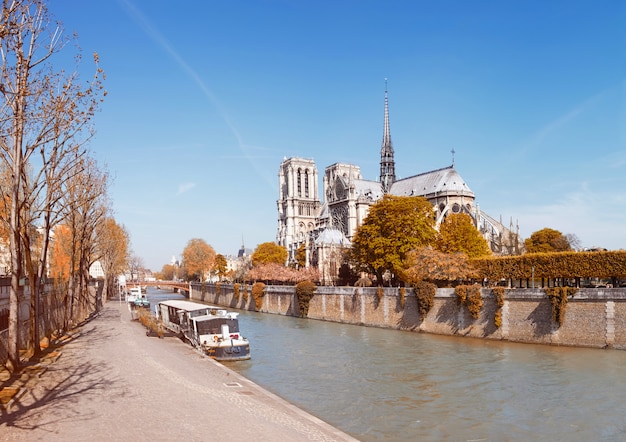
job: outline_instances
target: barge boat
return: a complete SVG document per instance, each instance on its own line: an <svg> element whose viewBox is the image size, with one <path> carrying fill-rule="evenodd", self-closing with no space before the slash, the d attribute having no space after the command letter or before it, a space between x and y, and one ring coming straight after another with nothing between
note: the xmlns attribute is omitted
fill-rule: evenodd
<svg viewBox="0 0 626 442"><path fill-rule="evenodd" d="M165 327L176 334L207 355L219 361L234 361L251 359L249 341L240 334L237 313L228 311L222 307L202 304L184 300L161 301L156 307L156 315Z"/></svg>

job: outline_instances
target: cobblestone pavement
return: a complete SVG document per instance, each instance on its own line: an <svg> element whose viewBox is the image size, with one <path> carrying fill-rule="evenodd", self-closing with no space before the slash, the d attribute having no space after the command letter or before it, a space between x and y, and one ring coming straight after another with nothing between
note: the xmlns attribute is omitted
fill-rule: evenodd
<svg viewBox="0 0 626 442"><path fill-rule="evenodd" d="M202 355L175 337L158 338L146 336L144 327L132 320L126 306L110 301L99 316L76 329L68 340L50 352L47 359L36 365L13 383L25 387L8 409L0 407L0 440L57 441L141 440L234 441L355 441L351 437L267 391L220 364ZM0 387L10 388L9 381L0 379Z"/></svg>

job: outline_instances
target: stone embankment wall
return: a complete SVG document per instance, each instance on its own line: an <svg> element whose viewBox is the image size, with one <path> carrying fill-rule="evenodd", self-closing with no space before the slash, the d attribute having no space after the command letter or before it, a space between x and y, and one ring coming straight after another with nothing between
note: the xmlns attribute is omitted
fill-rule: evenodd
<svg viewBox="0 0 626 442"><path fill-rule="evenodd" d="M474 319L465 306L459 305L454 289L438 289L434 301L434 306L424 318L420 317L412 289L406 288L404 309L400 304L400 288L385 288L383 297L379 300L376 288L346 287L319 287L309 304L308 318L352 324L432 333L437 334L544 344L626 349L626 289L582 288L568 301L564 320L560 328L552 319L552 307L543 289L513 289L505 291L505 301L501 311L501 327L495 327L494 318L498 307L491 289L482 289L483 305L478 319ZM241 285L237 295L233 285L221 284L193 285L189 298L217 305L246 310L256 310L250 286ZM300 316L294 286L266 286L261 312L293 316Z"/></svg>

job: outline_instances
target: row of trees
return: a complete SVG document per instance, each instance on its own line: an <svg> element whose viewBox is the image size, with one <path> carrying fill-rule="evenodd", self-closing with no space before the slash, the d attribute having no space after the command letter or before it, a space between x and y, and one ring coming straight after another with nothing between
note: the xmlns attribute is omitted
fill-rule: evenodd
<svg viewBox="0 0 626 442"><path fill-rule="evenodd" d="M240 267L236 269L229 269L226 257L216 253L212 246L202 239L194 238L188 242L182 253L182 261L179 265L169 264L164 265L157 277L164 280L184 279L191 281L205 281L210 278L220 280L227 279L233 281L253 281L260 280L265 281L282 282L319 281L319 275L316 268L305 268L295 269L285 266L288 256L287 250L283 247L272 242L263 243L258 245L250 259L240 262Z"/></svg>
<svg viewBox="0 0 626 442"><path fill-rule="evenodd" d="M8 341L8 369L15 370L20 366L19 351L20 329L19 300L23 287L22 281L26 280L30 290L30 322L29 345L38 353L40 338L40 298L48 276L54 277L62 311L59 327L65 329L97 307L90 304L88 293L89 267L96 260L100 259L110 286L114 276L124 270L128 246L128 233L112 219L107 195L108 175L88 152L87 144L93 133L92 120L106 94L103 85L104 74L94 53L94 74L86 81L82 81L77 71L81 61L80 48L76 49L76 65L70 70L56 69L52 62L55 56L75 40L74 36L66 36L61 26L54 21L43 0L16 0L3 2L0 18L0 158L0 240L8 246L10 257L8 272L11 278Z"/></svg>
<svg viewBox="0 0 626 442"><path fill-rule="evenodd" d="M459 262L450 269L463 265L464 259L491 255L488 244L474 225L471 217L466 214L449 214L437 232L432 204L423 197L402 197L386 195L371 207L367 217L357 231L347 255L351 268L357 271L375 275L378 285L382 285L386 278L390 284L397 284L398 280L414 275L437 272L447 259Z"/></svg>
<svg viewBox="0 0 626 442"><path fill-rule="evenodd" d="M345 281L357 281L359 272L373 275L378 285L385 283L396 284L401 281L413 284L425 280L442 284L476 277L476 270L470 261L480 258L490 257L492 253L486 240L476 228L472 218L467 214L449 214L437 231L431 203L423 197L400 197L388 195L371 207L368 215L354 236L351 248L345 251L339 276ZM303 246L299 249L296 257L299 264L300 271L284 266L288 256L286 248L271 242L260 244L252 255L251 266L236 276L226 271L226 259L221 255L216 254L212 248L202 240L194 239L189 242L183 253L183 273L188 279L203 280L202 275L214 275L220 279L294 282L319 280L318 269L305 268ZM568 237L553 229L546 228L532 234L524 243L527 253L559 252L572 250L572 243L579 242L572 234Z"/></svg>

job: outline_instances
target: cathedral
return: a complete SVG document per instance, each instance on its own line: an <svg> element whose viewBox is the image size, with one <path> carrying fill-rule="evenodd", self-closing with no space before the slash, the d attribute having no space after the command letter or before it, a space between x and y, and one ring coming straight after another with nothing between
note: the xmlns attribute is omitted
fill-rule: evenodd
<svg viewBox="0 0 626 442"><path fill-rule="evenodd" d="M520 254L519 227L513 228L512 220L509 227L480 211L475 195L454 167L454 163L450 166L400 179L396 178L394 152L390 130L388 93L385 89L383 138L380 153L380 174L377 180L363 179L359 165L336 163L326 167L323 179L323 201L320 200L317 168L313 160L301 158L284 158L279 168L279 183L277 243L287 248L290 263L296 263L296 252L304 246L307 265L319 266L323 284L331 284L336 280L338 268L341 264L341 249L350 246L350 241L368 213L370 207L386 194L398 196L422 196L432 203L438 227L449 213L465 213L471 216L476 227L488 242L492 251L498 255Z"/></svg>

